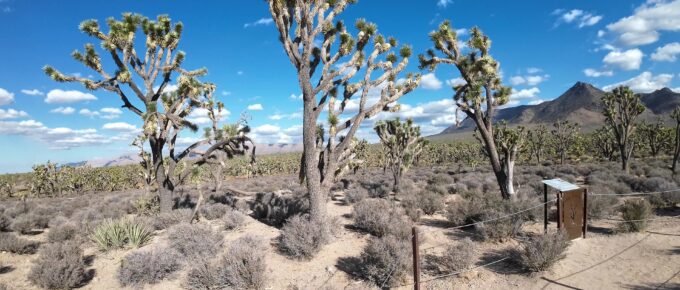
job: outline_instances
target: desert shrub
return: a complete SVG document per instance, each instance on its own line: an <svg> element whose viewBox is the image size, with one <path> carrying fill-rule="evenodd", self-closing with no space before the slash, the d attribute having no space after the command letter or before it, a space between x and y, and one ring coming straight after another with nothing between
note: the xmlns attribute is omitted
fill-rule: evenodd
<svg viewBox="0 0 680 290"><path fill-rule="evenodd" d="M134 252L127 255L122 261L118 273L118 280L122 286L150 284L156 283L168 277L177 271L181 269L182 265L181 261L182 257L178 252L170 248L159 248L152 251Z"/></svg>
<svg viewBox="0 0 680 290"><path fill-rule="evenodd" d="M600 219L608 217L614 213L618 200L615 196L589 196L587 202L587 214L589 219Z"/></svg>
<svg viewBox="0 0 680 290"><path fill-rule="evenodd" d="M70 223L67 223L52 227L51 227L48 233L48 242L61 242L73 239L78 236L78 229L74 224Z"/></svg>
<svg viewBox="0 0 680 290"><path fill-rule="evenodd" d="M176 224L183 222L188 222L191 218L193 211L187 208L183 208L181 209L177 209L172 211L168 213L162 213L155 217L153 223L153 227L157 230L161 230L166 229Z"/></svg>
<svg viewBox="0 0 680 290"><path fill-rule="evenodd" d="M399 238L392 235L371 238L366 246L363 250L359 258L360 262L357 274L361 275L362 277L375 283L379 286L386 285L392 285L401 279L410 272L412 268L410 243L407 239Z"/></svg>
<svg viewBox="0 0 680 290"><path fill-rule="evenodd" d="M18 233L25 234L30 233L34 227L34 225L32 217L28 214L22 214L24 215L17 216L13 221L11 227L12 230Z"/></svg>
<svg viewBox="0 0 680 290"><path fill-rule="evenodd" d="M16 236L15 234L9 233L0 232L0 251L4 251L16 254L31 254L35 253L38 247L38 243L22 238Z"/></svg>
<svg viewBox="0 0 680 290"><path fill-rule="evenodd" d="M643 230L647 227L647 223L646 219L648 219L652 213L652 208L650 203L645 199L630 199L625 201L623 205L620 207L620 211L625 222L620 223L619 230L626 232L638 232Z"/></svg>
<svg viewBox="0 0 680 290"><path fill-rule="evenodd" d="M448 273L460 271L467 269L473 265L475 256L475 244L469 238L465 238L459 244L448 246L441 256L433 257L434 263L440 273Z"/></svg>
<svg viewBox="0 0 680 290"><path fill-rule="evenodd" d="M67 218L61 215L58 215L57 217L51 218L48 224L48 226L50 229L55 228L67 223L71 223L71 221Z"/></svg>
<svg viewBox="0 0 680 290"><path fill-rule="evenodd" d="M653 177L647 178L642 180L639 185L639 191L645 192L649 192L664 191L675 189L676 185L672 182L669 181L664 178L660 177Z"/></svg>
<svg viewBox="0 0 680 290"><path fill-rule="evenodd" d="M239 212L246 213L250 210L250 207L247 201L243 199L237 199L234 203L233 205L234 209L238 210Z"/></svg>
<svg viewBox="0 0 680 290"><path fill-rule="evenodd" d="M86 267L83 256L83 252L75 242L66 242L64 243L51 243L46 245L41 248L39 255L28 275L28 279L35 284L48 289L66 289L75 288L83 285L87 281Z"/></svg>
<svg viewBox="0 0 680 290"><path fill-rule="evenodd" d="M367 231L379 237L391 234L401 237L410 236L410 223L405 215L404 210L400 207L389 201L381 199L367 199L354 205L352 216L356 227Z"/></svg>
<svg viewBox="0 0 680 290"><path fill-rule="evenodd" d="M558 261L562 259L566 256L564 253L569 245L569 242L564 231L557 231L559 232L549 233L529 238L529 239L521 241L521 246L513 254L513 258L526 269L530 271L535 272L547 270Z"/></svg>
<svg viewBox="0 0 680 290"><path fill-rule="evenodd" d="M160 197L155 194L153 195L147 195L141 196L134 200L133 199L132 205L136 214L140 215L152 215L160 213Z"/></svg>
<svg viewBox="0 0 680 290"><path fill-rule="evenodd" d="M220 218L224 216L230 209L230 207L224 204L218 203L214 203L212 204L207 204L201 207L201 213L203 217L209 220L219 219Z"/></svg>
<svg viewBox="0 0 680 290"><path fill-rule="evenodd" d="M12 222L10 218L6 215L2 214L0 214L0 231L8 231Z"/></svg>
<svg viewBox="0 0 680 290"><path fill-rule="evenodd" d="M444 209L444 202L443 197L439 194L433 192L427 191L423 191L417 194L420 210L421 208L426 215L431 215L440 210Z"/></svg>
<svg viewBox="0 0 680 290"><path fill-rule="evenodd" d="M241 226L245 223L245 215L238 211L234 210L230 210L226 212L227 213L223 216L224 224L224 228L227 230L233 230L240 227Z"/></svg>
<svg viewBox="0 0 680 290"><path fill-rule="evenodd" d="M298 216L291 217L282 228L279 238L279 245L282 251L292 257L296 258L307 259L312 257L320 251L322 247L330 240L328 225L309 220L306 216Z"/></svg>
<svg viewBox="0 0 680 290"><path fill-rule="evenodd" d="M515 216L504 218L506 213L495 210L491 210L484 215L484 220L491 220L493 221L477 224L473 227L479 237L486 241L502 241L508 238L515 236L520 230L525 221L521 216Z"/></svg>
<svg viewBox="0 0 680 290"><path fill-rule="evenodd" d="M353 204L361 201L369 197L368 196L367 190L361 187L354 187L353 185L353 187L347 190L345 190L345 197L344 201L349 204Z"/></svg>
<svg viewBox="0 0 680 290"><path fill-rule="evenodd" d="M264 289L267 279L265 256L266 251L262 243L252 236L245 236L233 242L230 246L226 255L214 262L208 262L204 261L193 266L188 272L185 287L189 289Z"/></svg>
<svg viewBox="0 0 680 290"><path fill-rule="evenodd" d="M404 210L406 215L413 221L415 222L419 221L422 214L422 210L420 208L418 198L414 195L407 195L407 196L403 198L400 202L400 203Z"/></svg>
<svg viewBox="0 0 680 290"><path fill-rule="evenodd" d="M151 230L146 225L140 221L129 218L123 218L116 220L111 220L109 219L102 222L96 227L90 236L90 239L97 245L100 250L105 251L117 248L122 248L127 246L134 247L139 247L147 243L152 238L153 234Z"/></svg>
<svg viewBox="0 0 680 290"><path fill-rule="evenodd" d="M273 193L258 193L252 205L253 216L258 219L270 225L280 227L290 217L295 215L307 213L309 210L309 203L308 199L302 196L284 195Z"/></svg>
<svg viewBox="0 0 680 290"><path fill-rule="evenodd" d="M181 223L169 229L168 238L170 246L181 254L195 260L200 260L214 255L220 248L222 244L223 238L221 234L214 231L209 227L201 224L195 224Z"/></svg>

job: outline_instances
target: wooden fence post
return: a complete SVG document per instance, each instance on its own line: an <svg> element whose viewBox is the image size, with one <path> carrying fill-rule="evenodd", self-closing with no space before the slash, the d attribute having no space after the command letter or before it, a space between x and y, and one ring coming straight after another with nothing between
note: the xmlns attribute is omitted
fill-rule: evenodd
<svg viewBox="0 0 680 290"><path fill-rule="evenodd" d="M420 290L420 264L419 253L418 236L417 227L413 225L412 230L412 241L413 263L414 286L414 290Z"/></svg>

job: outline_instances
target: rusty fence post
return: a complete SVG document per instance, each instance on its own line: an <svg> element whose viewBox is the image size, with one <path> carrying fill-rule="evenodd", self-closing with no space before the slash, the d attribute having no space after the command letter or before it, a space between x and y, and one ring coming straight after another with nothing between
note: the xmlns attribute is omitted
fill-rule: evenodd
<svg viewBox="0 0 680 290"><path fill-rule="evenodd" d="M588 189L586 188L584 188L583 195L584 199L583 210L583 238L586 238L587 229L588 225L587 226L588 218L588 210L587 212L588 204L587 206L588 200Z"/></svg>
<svg viewBox="0 0 680 290"><path fill-rule="evenodd" d="M545 201L544 208L544 233L547 233L548 227L548 222L549 224L548 217L548 209L550 206L548 203L548 185L546 184L544 184L544 203Z"/></svg>
<svg viewBox="0 0 680 290"><path fill-rule="evenodd" d="M420 260L419 255L418 234L417 227L413 225L412 230L412 241L413 263L414 286L414 290L420 290Z"/></svg>

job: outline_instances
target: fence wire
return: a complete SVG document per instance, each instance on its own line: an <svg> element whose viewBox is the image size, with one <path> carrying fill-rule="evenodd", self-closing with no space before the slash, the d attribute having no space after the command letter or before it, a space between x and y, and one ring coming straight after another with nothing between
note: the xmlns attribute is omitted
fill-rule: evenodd
<svg viewBox="0 0 680 290"><path fill-rule="evenodd" d="M632 196L649 195L666 193L675 192L679 192L680 188L676 189L662 191L646 192L636 192L620 194L615 193L607 194L600 194L590 193L589 191L588 195L595 196Z"/></svg>

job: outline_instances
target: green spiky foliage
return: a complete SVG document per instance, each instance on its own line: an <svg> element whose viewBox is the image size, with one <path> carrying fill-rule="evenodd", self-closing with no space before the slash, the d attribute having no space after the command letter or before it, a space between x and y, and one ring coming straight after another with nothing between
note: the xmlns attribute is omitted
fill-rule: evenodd
<svg viewBox="0 0 680 290"><path fill-rule="evenodd" d="M400 77L401 72L406 68L411 52L409 45L397 49L397 40L379 34L376 25L363 19L356 20L356 35L350 32L344 22L336 20L352 1L344 0L312 0L308 1L278 0L268 0L271 15L279 33L279 39L297 74L303 102L303 153L300 166L300 175L307 188L310 199L310 218L322 223L326 217L326 202L330 188L340 177L352 169L351 164L356 158L355 146L359 144L354 137L363 121L383 111L393 111L399 108L394 104L399 98L415 89L420 82L420 74L410 74ZM323 124L324 134L318 134L318 124ZM319 118L323 112L327 118Z"/></svg>
<svg viewBox="0 0 680 290"><path fill-rule="evenodd" d="M415 163L417 158L421 153L427 142L420 134L420 127L414 124L410 118L403 122L398 118L392 120L380 121L375 124L374 129L379 137L382 145L382 153L385 161L384 168L390 170L393 176L393 191L399 194L402 176Z"/></svg>
<svg viewBox="0 0 680 290"><path fill-rule="evenodd" d="M606 119L606 124L612 129L619 152L623 171L629 172L629 161L632 157L633 150L635 146L635 142L633 135L636 129L635 119L644 112L645 108L641 101L641 96L634 93L628 86L620 86L607 93L602 99L603 105L603 113Z"/></svg>
<svg viewBox="0 0 680 290"><path fill-rule="evenodd" d="M638 134L641 140L640 144L646 148L653 157L657 157L661 153L668 150L671 147L672 131L666 130L662 118L658 118L654 123L648 123L643 121L639 126Z"/></svg>
<svg viewBox="0 0 680 290"><path fill-rule="evenodd" d="M506 122L502 121L495 125L494 135L494 139L497 145L498 153L504 172L507 177L507 181L508 193L513 196L515 192L514 187L514 168L518 155L522 150L526 143L527 139L527 132L525 128L521 126L514 128L509 128Z"/></svg>
<svg viewBox="0 0 680 290"><path fill-rule="evenodd" d="M677 163L680 158L680 106L678 106L672 111L671 115L672 119L676 122L675 131L675 136L673 144L673 155L672 168L671 168L673 173L676 173Z"/></svg>
<svg viewBox="0 0 680 290"><path fill-rule="evenodd" d="M592 145L595 149L594 151L598 152L598 155L605 160L612 161L616 160L617 156L617 149L613 132L610 127L604 126L595 130L590 136Z"/></svg>
<svg viewBox="0 0 680 290"><path fill-rule="evenodd" d="M419 55L420 68L432 71L441 64L454 65L464 82L453 87L454 92L453 99L456 104L456 119L460 111L468 118L473 120L480 135L479 139L483 145L499 185L502 197L508 199L511 194L508 187L508 177L503 168L497 152L497 145L494 140L493 125L493 117L498 107L506 104L509 100L511 89L502 85L499 73L499 64L489 53L491 46L491 40L479 28L475 27L470 30L470 37L467 43L470 51L464 54L455 29L452 28L449 21L444 21L437 30L430 33L430 37L434 45L434 49L428 50L426 55Z"/></svg>
<svg viewBox="0 0 680 290"><path fill-rule="evenodd" d="M178 163L188 162L199 165L203 163L217 151L229 151L241 153L247 150L249 139L243 136L233 139L216 142L206 139L200 140L180 152L175 152L179 134L183 129L197 130L198 126L191 121L190 116L193 113L204 115L211 120L219 120L223 111L223 105L214 98L215 85L198 80L207 73L207 69L187 70L183 68L185 53L177 50L184 27L181 22L173 24L167 15L159 15L155 21L137 14L124 13L121 19L108 18L106 22L108 32L102 30L97 20L87 20L81 23L80 30L100 42L100 47L104 54L110 56L114 67L108 71L102 62L102 57L93 44L89 43L85 45L84 51L74 51L72 55L74 59L95 72L97 77L90 78L65 75L49 65L44 67L45 73L57 82L74 82L79 83L89 90L102 90L111 92L119 96L122 102L122 106L138 116L143 121L141 143L149 143L151 163L149 176L144 177L145 181L155 180L159 192L161 212L169 212L173 206L174 190L178 180L175 171ZM189 155L199 155L200 157L187 161L183 160ZM173 79L176 83L177 90L169 90ZM208 145L208 149L201 151L197 149ZM141 46L145 50L138 51ZM142 37L137 37L141 31Z"/></svg>
<svg viewBox="0 0 680 290"><path fill-rule="evenodd" d="M553 125L553 129L551 130L553 147L556 154L559 159L560 164L564 164L569 152L572 151L577 144L577 139L580 128L578 124L566 120L556 121Z"/></svg>
<svg viewBox="0 0 680 290"><path fill-rule="evenodd" d="M547 127L542 124L534 129L527 132L527 139L528 143L527 145L527 149L529 153L529 159L534 158L539 165L547 149L548 145L549 136Z"/></svg>

